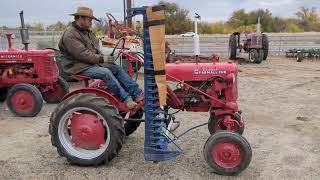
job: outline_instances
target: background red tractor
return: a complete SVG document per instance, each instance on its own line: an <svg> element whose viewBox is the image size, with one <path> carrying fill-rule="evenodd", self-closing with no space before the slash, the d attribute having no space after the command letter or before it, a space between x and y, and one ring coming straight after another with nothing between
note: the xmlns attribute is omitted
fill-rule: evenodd
<svg viewBox="0 0 320 180"><path fill-rule="evenodd" d="M56 147L59 154L66 157L68 161L74 164L84 166L94 166L109 162L118 155L123 145L125 136L134 132L139 126L141 122L145 122L145 133L144 156L146 160L156 162L174 159L181 154L182 150L175 144L176 140L192 130L203 126L207 126L211 135L205 143L203 150L205 160L216 173L224 175L235 175L247 168L251 161L252 151L248 142L242 135L244 128L244 120L238 107L237 101L238 95L238 72L237 65L231 61L224 63L216 63L216 57L209 63L179 63L167 64L164 71L155 71L152 56L151 43L148 27L165 21L147 22L146 9L160 14L164 8L160 6L150 7L134 8L132 14L144 14L144 101L139 102L135 109L129 110L122 101L114 95L110 91L101 80L95 80L90 84L86 83L87 87L73 91L64 97L64 101L57 107L51 115L49 129L52 145ZM173 134L180 124L175 118L175 114L182 111L199 112L208 112L208 117L203 124L191 128L179 135ZM167 104L161 108L160 104L158 87L156 83L156 75L161 73L166 76L167 82L171 82L167 89ZM135 55L120 49L119 54L129 61L141 61ZM74 76L80 80L89 81L90 77ZM176 109L175 113L171 109Z"/></svg>
<svg viewBox="0 0 320 180"><path fill-rule="evenodd" d="M0 51L0 101L6 101L9 109L18 116L27 117L32 117L38 114L41 110L44 100L48 103L59 103L62 99L69 91L68 85L65 80L58 76L58 71L55 60L55 52L52 50L32 50L28 49L29 40L28 31L25 27L23 16L23 11L20 15L22 27L21 28L21 36L24 47L23 49L16 49L12 47L13 41L13 34L7 34L8 44L8 50Z"/></svg>
<svg viewBox="0 0 320 180"><path fill-rule="evenodd" d="M267 35L263 33L251 32L245 32L245 36L241 45L240 40L240 33L238 32L234 32L236 33L231 34L229 40L229 49L230 59L232 60L236 60L237 58L237 53L239 49L239 52L245 51L244 52L249 54L249 60L250 62L259 64L264 60L266 60L268 56L269 46L269 42L268 37Z"/></svg>

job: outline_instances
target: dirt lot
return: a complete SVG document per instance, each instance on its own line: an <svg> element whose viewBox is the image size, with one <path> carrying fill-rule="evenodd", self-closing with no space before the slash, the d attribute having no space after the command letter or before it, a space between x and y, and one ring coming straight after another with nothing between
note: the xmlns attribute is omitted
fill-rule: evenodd
<svg viewBox="0 0 320 180"><path fill-rule="evenodd" d="M239 104L244 113L246 120L246 127L244 135L251 144L253 152L253 158L249 168L237 177L223 177L212 173L203 158L202 151L203 146L209 135L208 130L204 127L186 135L178 144L184 149L184 155L173 161L155 164L151 162L146 162L143 158L144 128L140 127L137 132L128 138L119 156L108 165L97 167L86 168L69 165L65 159L60 157L50 143L50 138L47 133L49 117L55 106L46 104L40 114L35 118L19 118L10 113L5 104L0 104L0 179L129 179L269 179L320 179L320 61L316 62L306 61L300 63L282 58L274 58L268 62L264 62L260 65L252 64L240 65ZM181 113L176 116L182 122L182 126L178 131L182 131L193 125L207 121L208 117L207 113Z"/></svg>

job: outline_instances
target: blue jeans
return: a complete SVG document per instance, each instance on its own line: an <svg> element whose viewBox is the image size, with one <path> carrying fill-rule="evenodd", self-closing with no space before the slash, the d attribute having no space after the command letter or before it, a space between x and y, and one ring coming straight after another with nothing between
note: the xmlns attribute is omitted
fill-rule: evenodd
<svg viewBox="0 0 320 180"><path fill-rule="evenodd" d="M100 79L104 81L106 85L112 92L113 93L123 101L127 102L133 99L131 98L136 98L140 96L142 91L139 87L139 86L127 73L122 67L118 65L105 63L102 67L92 67L81 72L80 74L86 76L96 79Z"/></svg>

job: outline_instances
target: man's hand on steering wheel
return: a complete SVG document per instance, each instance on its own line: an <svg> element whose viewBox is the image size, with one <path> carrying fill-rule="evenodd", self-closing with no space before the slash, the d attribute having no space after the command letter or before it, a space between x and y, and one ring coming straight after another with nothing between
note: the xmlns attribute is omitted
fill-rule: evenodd
<svg viewBox="0 0 320 180"><path fill-rule="evenodd" d="M116 59L115 58L114 56L108 55L109 56L104 56L104 63L115 64Z"/></svg>

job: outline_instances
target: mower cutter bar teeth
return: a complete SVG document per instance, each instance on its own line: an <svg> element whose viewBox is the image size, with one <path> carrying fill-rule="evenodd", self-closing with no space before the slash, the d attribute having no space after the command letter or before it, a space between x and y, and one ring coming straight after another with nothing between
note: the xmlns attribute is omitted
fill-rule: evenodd
<svg viewBox="0 0 320 180"><path fill-rule="evenodd" d="M163 161L173 159L181 154L181 150L173 150L169 149L169 144L170 140L165 134L165 125L166 119L163 117L164 111L162 111L160 107L158 91L155 76L150 74L145 73L144 76L145 83L144 86L145 92L144 107L145 113L145 138L144 155L146 160L153 161ZM148 21L146 10L146 6L145 8L131 9L134 15L140 14L143 15L144 21L144 50L144 57L145 61L144 68L145 72L154 71L154 67L153 63L151 46L149 30L146 24Z"/></svg>

